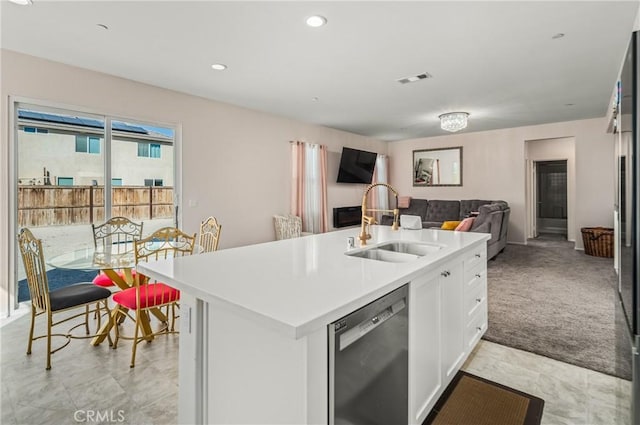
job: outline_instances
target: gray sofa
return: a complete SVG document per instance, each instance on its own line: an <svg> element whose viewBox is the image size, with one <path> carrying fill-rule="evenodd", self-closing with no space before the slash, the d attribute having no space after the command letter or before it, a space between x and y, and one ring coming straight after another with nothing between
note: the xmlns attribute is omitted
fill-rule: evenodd
<svg viewBox="0 0 640 425"><path fill-rule="evenodd" d="M457 221L468 217L471 212L479 212L470 231L491 234L491 238L488 242L487 249L488 260L493 258L506 247L508 226L510 211L508 203L504 201L473 200L431 200L412 198L408 208L400 208L400 214L421 216L422 220L422 228L440 228L444 221ZM393 220L393 216L385 215L380 223L390 225Z"/></svg>

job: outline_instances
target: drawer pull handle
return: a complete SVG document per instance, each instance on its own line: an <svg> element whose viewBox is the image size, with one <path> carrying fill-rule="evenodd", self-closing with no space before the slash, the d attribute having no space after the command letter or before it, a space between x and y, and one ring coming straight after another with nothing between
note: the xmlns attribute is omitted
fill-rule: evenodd
<svg viewBox="0 0 640 425"><path fill-rule="evenodd" d="M476 298L476 302L479 303L483 302L482 301L482 298Z"/></svg>
<svg viewBox="0 0 640 425"><path fill-rule="evenodd" d="M477 258L481 258L481 255L479 254L475 254L476 259Z"/></svg>
<svg viewBox="0 0 640 425"><path fill-rule="evenodd" d="M481 274L477 273L476 272L475 277L480 278L481 276Z"/></svg>
<svg viewBox="0 0 640 425"><path fill-rule="evenodd" d="M483 328L484 327L480 326L476 328L478 332L481 332Z"/></svg>
<svg viewBox="0 0 640 425"><path fill-rule="evenodd" d="M441 272L441 276L446 277L450 275L450 272L445 270L446 271Z"/></svg>

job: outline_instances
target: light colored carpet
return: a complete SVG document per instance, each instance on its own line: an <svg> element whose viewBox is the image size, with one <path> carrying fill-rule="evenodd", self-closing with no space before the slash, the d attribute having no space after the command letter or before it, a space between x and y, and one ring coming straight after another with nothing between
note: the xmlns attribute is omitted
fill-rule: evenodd
<svg viewBox="0 0 640 425"><path fill-rule="evenodd" d="M588 256L582 251L575 251L572 243L551 238L547 240L533 240L527 245L508 245L505 251L488 264L489 327L484 339L590 369L627 379L631 377L630 348L621 326L615 326L622 316L617 306L616 275L613 266L613 259Z"/></svg>

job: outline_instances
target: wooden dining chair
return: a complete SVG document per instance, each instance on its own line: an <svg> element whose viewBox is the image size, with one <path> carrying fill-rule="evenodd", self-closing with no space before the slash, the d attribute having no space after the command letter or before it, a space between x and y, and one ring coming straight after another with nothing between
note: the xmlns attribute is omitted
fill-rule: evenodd
<svg viewBox="0 0 640 425"><path fill-rule="evenodd" d="M127 252L133 250L133 242L142 238L143 223L136 223L125 217L113 217L98 226L92 224L94 246L97 252L109 252L113 254L118 254ZM93 283L102 287L108 287L115 286L113 282L105 273L100 273L93 279Z"/></svg>
<svg viewBox="0 0 640 425"><path fill-rule="evenodd" d="M111 295L111 291L94 285L88 282L75 284L50 291L46 271L45 260L41 240L35 238L30 230L23 228L18 235L18 243L27 277L27 282L31 299L31 321L27 351L28 356L32 351L32 344L35 340L46 337L47 345L46 370L51 369L51 355L69 344L71 338L92 338L97 335L90 335L88 315L92 312L90 305L99 303L103 304L105 309L109 312L107 300ZM47 322L47 329L46 334L34 337L35 317L46 314ZM53 327L84 315L84 321L74 325L65 333L52 333ZM54 336L64 336L67 340L61 347L52 349L50 340ZM81 312L67 316L57 321L53 321L53 315L84 307ZM83 325L87 334L83 336L73 335L71 331ZM98 321L96 329L100 329L100 315L97 314Z"/></svg>
<svg viewBox="0 0 640 425"><path fill-rule="evenodd" d="M162 282L150 282L147 276L137 273L135 277L133 287L114 294L113 299L116 304L112 318L115 331L115 340L112 347L116 348L120 338L133 341L132 353L130 367L134 368L137 345L144 340L150 341L155 335L175 333L175 308L181 293L176 289ZM146 238L134 241L134 251L136 263L192 255L195 246L196 234L189 235L176 228L166 227L156 231ZM166 323L155 333L151 328L148 312L153 312L165 306L171 309L171 323ZM135 328L133 337L124 336L120 334L117 324L120 316L127 315L129 310L135 311Z"/></svg>
<svg viewBox="0 0 640 425"><path fill-rule="evenodd" d="M202 250L201 252L212 252L217 250L219 242L222 226L220 225L215 217L211 216L201 222L198 237L198 244Z"/></svg>

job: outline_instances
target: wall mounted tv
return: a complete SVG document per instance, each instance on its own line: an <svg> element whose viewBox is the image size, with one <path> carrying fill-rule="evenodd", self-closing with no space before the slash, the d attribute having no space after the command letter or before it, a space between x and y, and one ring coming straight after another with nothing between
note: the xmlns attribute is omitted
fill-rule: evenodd
<svg viewBox="0 0 640 425"><path fill-rule="evenodd" d="M359 183L370 184L372 180L377 154L372 152L363 151L346 147L343 147L337 180L338 183Z"/></svg>

